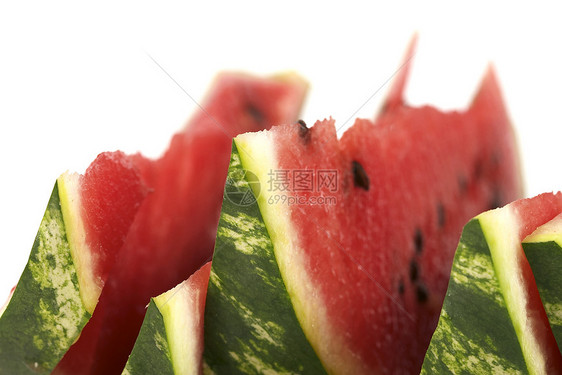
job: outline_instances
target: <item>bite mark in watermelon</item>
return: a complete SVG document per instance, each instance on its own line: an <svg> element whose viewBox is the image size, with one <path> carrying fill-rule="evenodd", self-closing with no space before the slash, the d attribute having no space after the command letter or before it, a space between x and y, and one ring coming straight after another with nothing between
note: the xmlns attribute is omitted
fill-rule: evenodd
<svg viewBox="0 0 562 375"><path fill-rule="evenodd" d="M215 339L206 341L205 361L215 373L224 373L226 362L249 357L257 364L252 371L257 373L289 366L290 359L310 343L327 373L415 373L420 371L424 355L437 322L445 293L454 252L463 224L479 212L519 198L522 189L514 137L493 72L490 68L470 108L463 112L442 112L430 107L414 108L398 102L382 113L377 121L360 120L338 141L333 120L325 120L306 130L302 123L275 128L269 131L237 136L234 142L242 167L256 175L262 185L258 193L253 185L257 213L250 220L265 226L275 257L261 254L258 237L239 228L226 226L218 232L228 229L231 245L222 250L223 243L217 241L207 301L207 313L205 322L206 338L212 334ZM261 303L251 301L241 310L249 319L235 320L246 328L229 326L229 299L235 301L260 290L259 280L240 275L235 267L215 268L240 241L266 263L275 262L282 277L277 294L268 298L268 306L289 297L297 320L308 342L295 345L283 341L280 335L272 347L267 338L280 325L278 316L272 317ZM337 184L314 185L311 190L295 189L295 181L311 175L315 184L320 184L321 172L335 172ZM248 333L251 348L240 348L235 332L257 332L268 333L258 337ZM403 77L398 76L399 92L403 89ZM273 183L289 183L283 188L273 187ZM244 257L243 251L231 256ZM234 290L227 290L227 279ZM281 325L283 332L290 329Z"/></svg>
<svg viewBox="0 0 562 375"><path fill-rule="evenodd" d="M535 277L544 277L542 267L535 265L532 272L520 242L537 228L562 212L562 193L540 195L531 199L516 201L502 208L480 214L465 226L454 260L449 285L437 328L434 334L423 365L422 374L432 374L461 373L469 370L473 374L507 373L553 374L562 372L562 356L557 345L541 300Z"/></svg>

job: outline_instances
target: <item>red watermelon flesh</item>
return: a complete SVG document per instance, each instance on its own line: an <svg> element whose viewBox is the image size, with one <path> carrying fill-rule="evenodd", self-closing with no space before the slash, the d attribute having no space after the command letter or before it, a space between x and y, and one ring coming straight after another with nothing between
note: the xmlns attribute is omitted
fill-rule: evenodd
<svg viewBox="0 0 562 375"><path fill-rule="evenodd" d="M191 337L195 345L195 351L194 356L200 373L202 373L202 355L204 347L204 328L203 323L207 289L208 285L211 268L211 262L208 262L192 275L190 277L185 283L190 292L188 303L192 308L191 314L194 318L195 323L189 331L185 332L186 336Z"/></svg>
<svg viewBox="0 0 562 375"><path fill-rule="evenodd" d="M117 374L121 372L140 328L149 299L170 289L188 277L210 259L213 251L232 137L239 133L268 128L273 124L294 122L300 111L307 85L298 77L291 75L263 79L241 74L224 74L218 77L200 112L187 125L185 131L174 136L166 153L156 161L134 154L131 159L139 170L149 191L131 225L117 257L100 272L109 275L94 314L84 329L77 343L73 345L55 370L56 374ZM112 176L107 176L109 184Z"/></svg>
<svg viewBox="0 0 562 375"><path fill-rule="evenodd" d="M103 152L94 160L80 179L81 214L85 229L86 243L93 254L93 274L97 276L99 284L101 290L117 254L125 241L125 237L141 203L147 193L147 188L137 168L130 157L121 152Z"/></svg>
<svg viewBox="0 0 562 375"><path fill-rule="evenodd" d="M413 59L417 42L417 34L414 34L403 58L402 62L397 71L391 87L380 110L379 117L381 117L385 114L394 113L396 108L401 107L406 105L404 98L404 94L411 65L409 61Z"/></svg>
<svg viewBox="0 0 562 375"><path fill-rule="evenodd" d="M324 121L309 129L302 125L273 129L271 134L278 170L273 171L271 182L278 183L287 170L287 182L295 184L297 174L314 170L314 183L320 183L322 170L326 174L337 170L337 190L328 185L318 186L319 190L297 191L294 184L287 187L293 200L288 209L299 251L291 250L287 263L300 264L289 258L301 253L303 269L287 270L287 281L294 277L310 286L287 286L292 290L318 290L318 295L302 294L296 309L308 338L328 370L335 373L377 373L408 374L419 373L431 335L436 326L446 289L454 252L464 223L477 214L520 198L522 189L514 136L491 68L485 76L481 87L470 108L463 112L443 112L431 107L414 108L403 104L390 106L376 123L359 119L338 143L333 122ZM295 276L296 272L308 275L308 281ZM268 189L279 188L278 184L271 184Z"/></svg>
<svg viewBox="0 0 562 375"><path fill-rule="evenodd" d="M66 223L74 229L69 231L69 240L73 243L76 266L79 271L81 295L87 310L92 313L107 278L109 270L124 242L126 234L148 190L138 169L133 162L132 158L119 151L99 153L83 175L66 173L60 176L70 196L70 204L76 212L72 212L73 220Z"/></svg>
<svg viewBox="0 0 562 375"><path fill-rule="evenodd" d="M121 152L105 152L97 156L83 175L67 173L63 174L60 179L61 186L69 200L68 208L65 212L66 225L72 228L68 232L68 238L72 245L74 262L78 273L81 297L87 310L92 313L97 302L111 266L122 246L129 228L148 190L138 169L130 157Z"/></svg>
<svg viewBox="0 0 562 375"><path fill-rule="evenodd" d="M407 373L419 372L424 354L436 325L448 282L453 255L464 224L473 216L488 209L495 208L521 197L522 190L514 138L499 95L492 70L485 76L482 87L470 109L464 113L442 113L431 107L414 108L401 106L388 122L380 124L381 132L369 132L370 123L360 122L342 137L342 147L347 158L359 161L368 176L372 176L374 189L362 199L350 200L349 216L372 224L356 226L357 234L348 246L368 275L376 275L377 281L385 290L376 289L372 298L383 302L394 315L390 320L384 315L363 315L364 322L376 327L380 334L366 338L361 351L371 364L387 370L403 368ZM368 348L381 342L383 348L377 357L369 356ZM364 205L376 208L365 217ZM360 238L372 238L374 242L360 242ZM373 251L373 243L377 243L374 257L368 253ZM369 306L371 298L364 302ZM360 144L369 144L368 149ZM392 353L404 353L397 356Z"/></svg>

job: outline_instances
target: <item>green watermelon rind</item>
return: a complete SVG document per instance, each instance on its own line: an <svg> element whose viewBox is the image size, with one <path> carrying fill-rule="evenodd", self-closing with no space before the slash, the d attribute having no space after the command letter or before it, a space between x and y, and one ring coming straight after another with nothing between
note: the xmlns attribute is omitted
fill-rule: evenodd
<svg viewBox="0 0 562 375"><path fill-rule="evenodd" d="M540 324L539 314L529 314L528 305L531 297L525 286L527 282L523 273L522 262L527 262L521 244L520 231L523 225L517 208L513 205L508 205L500 209L488 211L478 215L486 241L491 251L495 274L499 282L507 309L515 330L529 373L534 374L542 374L547 373L550 366L547 349L542 343L543 339L539 337L535 331L535 324Z"/></svg>
<svg viewBox="0 0 562 375"><path fill-rule="evenodd" d="M193 287L189 285L189 279L170 290L152 299L147 309L144 320L132 351L125 367L124 375L147 374L195 374L200 372L199 366L201 357L198 344L197 330L201 323L199 312L199 293L205 293L205 290L197 289L199 285Z"/></svg>
<svg viewBox="0 0 562 375"><path fill-rule="evenodd" d="M66 229L61 208L58 181L54 187L30 254L29 259L11 299L0 319L0 373L16 375L30 373L49 374L71 345L75 342L84 326L91 316L81 299L77 276L69 246Z"/></svg>
<svg viewBox="0 0 562 375"><path fill-rule="evenodd" d="M297 318L279 270L273 249L272 242L256 201L252 204L238 205L224 197L207 294L204 323L205 347L203 356L205 373L228 374L291 373L321 374L326 373L320 361L305 336ZM249 182L238 177L244 175L237 146L233 142L228 178L235 182L240 192L253 194Z"/></svg>
<svg viewBox="0 0 562 375"><path fill-rule="evenodd" d="M502 208L485 212L473 219L465 226L454 259L448 288L438 324L425 357L422 370L423 374L444 373L465 373L478 374L501 373L542 374L552 372L560 364L557 350L552 351L551 329L542 314L538 299L540 292L528 274L527 259L521 243L521 236L527 225L521 215L519 201ZM537 257L544 261L554 261L549 252L545 251ZM531 259L530 264L536 275L543 271ZM558 257L562 261L561 253L558 249ZM544 198L537 197L537 202Z"/></svg>
<svg viewBox="0 0 562 375"><path fill-rule="evenodd" d="M57 179L61 201L61 209L67 234L67 240L70 246L70 251L78 278L81 298L88 312L92 315L98 301L103 285L102 280L95 273L93 265L94 263L93 255L85 237L87 237L81 210L82 206L80 190L80 185L81 175L77 173L72 173L66 172Z"/></svg>
<svg viewBox="0 0 562 375"><path fill-rule="evenodd" d="M362 358L355 353L342 334L338 332L327 308L326 298L321 291L320 285L312 281L307 257L291 217L291 207L281 202L276 203L279 192L272 188L256 190L257 186L254 182L251 187L254 191L258 206L272 243L276 262L299 323L307 339L328 373L344 373L357 374L370 372ZM271 172L280 168L277 146L275 140L275 130L270 132L248 133L237 136L234 141L240 153L240 157L243 167L264 184L271 180ZM332 126L329 121L324 121L322 126Z"/></svg>
<svg viewBox="0 0 562 375"><path fill-rule="evenodd" d="M527 374L527 369L514 327L506 307L502 291L496 276L489 246L484 235L481 222L477 219L472 219L464 228L454 259L448 288L437 328L433 336L422 367L422 374L489 374L493 373L516 374Z"/></svg>
<svg viewBox="0 0 562 375"><path fill-rule="evenodd" d="M171 353L167 337L164 319L154 300L152 298L147 309L143 323L136 342L130 355L122 375L142 374L167 375L174 375Z"/></svg>

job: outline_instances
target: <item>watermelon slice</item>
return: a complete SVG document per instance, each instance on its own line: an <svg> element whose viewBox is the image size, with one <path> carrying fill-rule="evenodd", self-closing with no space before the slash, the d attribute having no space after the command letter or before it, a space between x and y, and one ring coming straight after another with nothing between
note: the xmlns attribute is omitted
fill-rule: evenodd
<svg viewBox="0 0 562 375"><path fill-rule="evenodd" d="M65 173L57 180L31 252L29 260L11 299L0 319L0 373L16 374L27 373L31 370L38 373L49 373L76 339L93 311L107 274L105 269L121 246L127 231L147 191L138 171L126 155L120 152L100 154L83 175ZM100 184L99 175L112 179L112 184ZM111 204L99 200L100 195L113 198Z"/></svg>
<svg viewBox="0 0 562 375"><path fill-rule="evenodd" d="M205 319L205 364L215 373L314 373L323 371L340 374L419 373L433 331L436 327L458 238L465 222L478 213L519 198L522 190L514 138L493 71L490 67L470 108L463 112L441 112L431 107L413 108L395 99L377 121L360 120L337 141L334 120L324 120L310 129L302 122L235 138L226 190L223 206L207 296ZM400 88L390 92L402 92L404 76L397 79Z"/></svg>
<svg viewBox="0 0 562 375"><path fill-rule="evenodd" d="M142 203L110 275L111 282L103 290L96 312L77 343L69 351L54 373L65 374L115 374L123 368L141 326L146 306L152 296L158 295L175 286L194 272L210 259L213 250L224 178L228 165L228 151L232 136L244 131L255 131L275 124L294 120L301 107L306 86L300 78L290 75L269 79L258 79L243 75L224 75L219 77L203 105L204 111L196 115L183 132L174 136L166 153L159 160L149 161L137 155L137 163L152 192ZM202 150L214 150L208 154Z"/></svg>
<svg viewBox="0 0 562 375"><path fill-rule="evenodd" d="M174 288L151 300L136 342L125 368L124 375L138 375L195 374L202 373L203 329L203 320L207 287L211 265L209 262L183 282Z"/></svg>
<svg viewBox="0 0 562 375"><path fill-rule="evenodd" d="M231 137L240 132L262 129L279 122L294 121L303 101L306 85L300 78L292 74L264 79L236 73L227 73L218 77L203 106L203 112L196 115L183 132L173 138L169 149L160 159L150 160L138 155L127 156L120 152L100 154L83 176L66 173L58 179L26 268L10 302L0 318L0 373L19 374L32 370L39 373L49 373L66 353L54 372L64 374L119 373L124 366L141 324L146 305L152 296L164 292L200 268L211 257L220 207L220 198L227 168ZM204 155L201 149L214 151Z"/></svg>
<svg viewBox="0 0 562 375"><path fill-rule="evenodd" d="M545 224L562 212L562 193L548 194L514 202L502 208L480 214L465 226L454 260L450 281L437 329L434 334L423 365L422 374L463 373L469 371L474 374L506 373L521 374L562 374L562 355L558 347L541 300L550 308L551 323L559 322L561 308L548 303L560 298L560 284L554 285L559 280L561 260L559 247L552 253L552 247L541 240L553 236L553 224L560 230L560 220L551 224ZM520 242L536 229L539 230L524 241L532 245L524 252Z"/></svg>
<svg viewBox="0 0 562 375"><path fill-rule="evenodd" d="M62 196L65 196L69 204L62 204L61 207L65 222L71 252L77 271L82 298L89 313L93 313L112 264L124 242L125 237L141 204L149 191L132 159L121 152L106 153L99 155L87 169L84 175L65 173L58 181Z"/></svg>

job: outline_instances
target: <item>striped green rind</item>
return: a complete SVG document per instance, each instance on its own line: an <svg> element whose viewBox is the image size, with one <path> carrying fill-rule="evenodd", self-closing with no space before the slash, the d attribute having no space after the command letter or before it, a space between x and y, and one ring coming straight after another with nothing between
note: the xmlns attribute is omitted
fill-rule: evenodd
<svg viewBox="0 0 562 375"><path fill-rule="evenodd" d="M523 248L528 261L533 271L534 277L554 335L560 350L562 351L562 250L560 238L562 231L562 221L558 220L559 224L558 231L553 231L551 236L541 231L541 236L530 236L522 242ZM548 227L548 223L541 227Z"/></svg>
<svg viewBox="0 0 562 375"><path fill-rule="evenodd" d="M237 148L233 145L230 164L218 231L207 295L205 313L205 331L204 373L227 374L262 374L267 373L290 374L323 374L325 370L306 338L298 322L275 259L272 243L255 199L244 200L244 204L236 204L226 195L236 188L240 196L254 195L246 179Z"/></svg>
<svg viewBox="0 0 562 375"><path fill-rule="evenodd" d="M78 337L82 329L90 317L81 299L76 272L71 255L62 214L57 183L54 188L31 251L29 259L8 306L0 318L0 373L13 375L34 373L49 374L65 353Z"/></svg>
<svg viewBox="0 0 562 375"><path fill-rule="evenodd" d="M202 340L202 304L206 291L206 283L200 283L202 273L208 277L210 265L205 265L187 280L170 290L152 299L150 303L134 347L125 368L124 374L132 375L155 374L197 374L201 372Z"/></svg>
<svg viewBox="0 0 562 375"><path fill-rule="evenodd" d="M449 285L437 328L433 336L423 364L422 374L528 374L527 369L514 327L508 313L493 264L489 248L478 219L473 219L465 227L453 263Z"/></svg>
<svg viewBox="0 0 562 375"><path fill-rule="evenodd" d="M149 305L140 331L136 342L125 368L123 372L124 375L152 375L174 375L174 373L168 341L163 317L153 299Z"/></svg>

